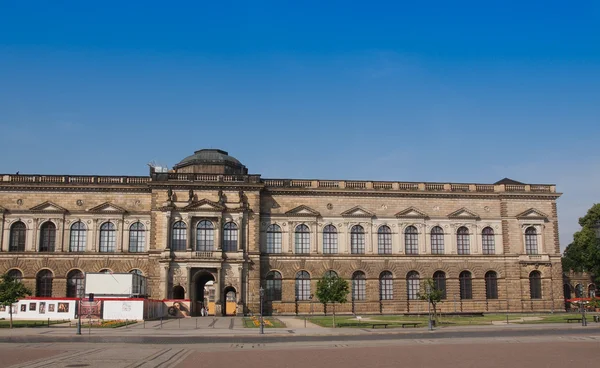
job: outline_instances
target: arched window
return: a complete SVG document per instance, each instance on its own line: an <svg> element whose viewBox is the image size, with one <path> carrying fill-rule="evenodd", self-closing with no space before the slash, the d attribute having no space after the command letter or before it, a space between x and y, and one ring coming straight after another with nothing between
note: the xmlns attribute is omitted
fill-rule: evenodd
<svg viewBox="0 0 600 368"><path fill-rule="evenodd" d="M105 222L107 223L102 224L100 228L100 235L99 252L115 252L116 248L116 230L114 225L110 222Z"/></svg>
<svg viewBox="0 0 600 368"><path fill-rule="evenodd" d="M50 270L42 270L37 273L36 279L36 297L52 297L52 289L53 275Z"/></svg>
<svg viewBox="0 0 600 368"><path fill-rule="evenodd" d="M282 278L281 274L277 271L270 271L266 276L265 281L266 285L266 300L277 300L277 301L282 299Z"/></svg>
<svg viewBox="0 0 600 368"><path fill-rule="evenodd" d="M578 298L582 298L583 296L583 285L581 284L577 284L575 287L575 297Z"/></svg>
<svg viewBox="0 0 600 368"><path fill-rule="evenodd" d="M463 300L468 299L472 299L472 277L470 272L468 271L463 271L459 274L460 292L460 299Z"/></svg>
<svg viewBox="0 0 600 368"><path fill-rule="evenodd" d="M9 251L14 252L25 252L26 236L26 226L23 222L19 221L11 225L10 234Z"/></svg>
<svg viewBox="0 0 600 368"><path fill-rule="evenodd" d="M415 300L419 299L420 285L420 278L419 273L415 271L412 271L407 274L407 296L409 300Z"/></svg>
<svg viewBox="0 0 600 368"><path fill-rule="evenodd" d="M441 299L445 299L447 298L446 287L446 276L445 272L441 271L436 271L433 275L433 281L436 289L442 291L442 295Z"/></svg>
<svg viewBox="0 0 600 368"><path fill-rule="evenodd" d="M533 271L529 274L530 288L530 298L533 299L541 299L542 297L542 292L541 275L539 271Z"/></svg>
<svg viewBox="0 0 600 368"><path fill-rule="evenodd" d="M326 225L323 230L323 254L338 254L338 245L337 228L332 225Z"/></svg>
<svg viewBox="0 0 600 368"><path fill-rule="evenodd" d="M267 253L282 253L282 238L280 225L272 224L267 228L267 245L266 249Z"/></svg>
<svg viewBox="0 0 600 368"><path fill-rule="evenodd" d="M405 230L405 253L408 254L418 254L418 233L417 229L413 226L408 226Z"/></svg>
<svg viewBox="0 0 600 368"><path fill-rule="evenodd" d="M391 272L387 271L383 271L380 275L379 279L380 293L380 300L393 300L393 276Z"/></svg>
<svg viewBox="0 0 600 368"><path fill-rule="evenodd" d="M438 226L436 226L431 229L430 235L431 237L431 250L432 254L444 254L444 233L442 228Z"/></svg>
<svg viewBox="0 0 600 368"><path fill-rule="evenodd" d="M494 232L492 228L488 227L487 227L483 229L482 234L482 250L483 254L495 254L495 245Z"/></svg>
<svg viewBox="0 0 600 368"><path fill-rule="evenodd" d="M526 254L533 255L539 254L538 253L538 249L537 232L535 228L533 227L528 227L525 232Z"/></svg>
<svg viewBox="0 0 600 368"><path fill-rule="evenodd" d="M305 271L300 271L296 274L295 287L295 295L297 300L302 301L306 300L310 300L310 275Z"/></svg>
<svg viewBox="0 0 600 368"><path fill-rule="evenodd" d="M137 269L133 269L129 271L129 273L135 275L132 282L133 284L131 289L131 293L135 295L139 295L144 293L143 290L143 273L141 270Z"/></svg>
<svg viewBox="0 0 600 368"><path fill-rule="evenodd" d="M67 275L67 294L66 292L67 297L71 297L75 298L76 297L80 298L84 296L84 274L79 270L71 270Z"/></svg>
<svg viewBox="0 0 600 368"><path fill-rule="evenodd" d="M378 254L392 254L392 235L391 230L388 226L384 225L378 228Z"/></svg>
<svg viewBox="0 0 600 368"><path fill-rule="evenodd" d="M486 299L498 299L497 273L494 271L488 271L485 275L486 297Z"/></svg>
<svg viewBox="0 0 600 368"><path fill-rule="evenodd" d="M366 279L365 274L361 271L356 271L352 276L352 292L353 300L365 300L366 296Z"/></svg>
<svg viewBox="0 0 600 368"><path fill-rule="evenodd" d="M86 249L86 235L87 233L85 224L81 221L77 221L71 225L70 232L70 237L69 252L84 252Z"/></svg>
<svg viewBox="0 0 600 368"><path fill-rule="evenodd" d="M457 250L458 254L465 255L471 254L470 253L470 249L469 230L465 227L460 227L457 231Z"/></svg>
<svg viewBox="0 0 600 368"><path fill-rule="evenodd" d="M39 250L41 252L55 252L56 227L53 222L48 221L41 225L40 231Z"/></svg>
<svg viewBox="0 0 600 368"><path fill-rule="evenodd" d="M104 274L110 274L113 272L109 269L101 269L99 272L99 273Z"/></svg>
<svg viewBox="0 0 600 368"><path fill-rule="evenodd" d="M351 228L351 254L365 254L365 238L364 231L363 227L359 225L356 225Z"/></svg>
<svg viewBox="0 0 600 368"><path fill-rule="evenodd" d="M324 276L328 278L337 278L338 276L338 275L335 271L331 270L329 270L325 272Z"/></svg>
<svg viewBox="0 0 600 368"><path fill-rule="evenodd" d="M238 226L233 222L227 222L224 226L224 233L223 250L227 252L234 252L238 250Z"/></svg>
<svg viewBox="0 0 600 368"><path fill-rule="evenodd" d="M145 248L145 228L143 224L138 221L130 226L129 233L129 252L144 252Z"/></svg>
<svg viewBox="0 0 600 368"><path fill-rule="evenodd" d="M172 233L171 249L174 251L186 251L187 247L187 228L186 224L182 221L178 221L173 224Z"/></svg>
<svg viewBox="0 0 600 368"><path fill-rule="evenodd" d="M177 285L173 287L173 299L184 299L185 297L185 290L181 285Z"/></svg>
<svg viewBox="0 0 600 368"><path fill-rule="evenodd" d="M198 223L197 227L196 244L196 251L214 251L214 227L211 221L203 220Z"/></svg>
<svg viewBox="0 0 600 368"><path fill-rule="evenodd" d="M23 278L23 274L20 270L16 269L12 269L7 272L8 276L12 277L16 282L21 282Z"/></svg>
<svg viewBox="0 0 600 368"><path fill-rule="evenodd" d="M295 253L301 254L310 253L310 230L305 224L301 224L296 227L295 232Z"/></svg>

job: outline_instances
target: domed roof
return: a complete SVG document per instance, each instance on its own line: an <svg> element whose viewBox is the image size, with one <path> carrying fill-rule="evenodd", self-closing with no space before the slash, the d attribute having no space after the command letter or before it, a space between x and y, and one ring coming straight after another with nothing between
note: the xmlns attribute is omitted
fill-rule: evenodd
<svg viewBox="0 0 600 368"><path fill-rule="evenodd" d="M245 166L238 160L228 154L228 152L218 149L200 149L202 150L195 151L193 155L186 157L173 167L177 170L184 167L192 166L205 167L206 165L215 166L223 166L235 169L239 169L245 172Z"/></svg>

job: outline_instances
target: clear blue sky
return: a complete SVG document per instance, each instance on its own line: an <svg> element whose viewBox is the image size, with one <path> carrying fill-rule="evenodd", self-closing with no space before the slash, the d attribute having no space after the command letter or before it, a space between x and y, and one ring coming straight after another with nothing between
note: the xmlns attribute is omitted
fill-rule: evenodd
<svg viewBox="0 0 600 368"><path fill-rule="evenodd" d="M577 219L598 199L600 186L600 3L596 1L458 1L400 2L296 1L161 2L145 1L0 1L0 172L145 175L150 159L171 166L198 148L224 148L262 177L279 177L466 182L493 182L504 177L532 183L556 183L564 195L559 201L562 248L570 241Z"/></svg>

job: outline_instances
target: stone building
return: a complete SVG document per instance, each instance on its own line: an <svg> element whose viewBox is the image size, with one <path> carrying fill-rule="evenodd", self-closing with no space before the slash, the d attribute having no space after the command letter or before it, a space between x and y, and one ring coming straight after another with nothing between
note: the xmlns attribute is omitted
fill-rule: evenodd
<svg viewBox="0 0 600 368"><path fill-rule="evenodd" d="M38 296L78 296L82 289L84 272L136 272L148 277L148 297L159 299L189 299L193 315L199 311L197 302L205 299L205 285L212 280L217 314L258 312L260 286L264 287L266 312L275 314L322 313L323 308L314 297L317 280L329 272L350 281L352 288L347 303L336 308L345 313L413 313L427 311L427 304L419 300L425 279L432 278L446 293L442 311L548 311L564 309L556 201L559 196L554 185L525 184L506 179L493 184L462 184L333 180L267 179L249 173L245 166L222 150L206 149L185 158L171 170L151 169L150 176L0 175L0 272L9 272L31 287Z"/></svg>

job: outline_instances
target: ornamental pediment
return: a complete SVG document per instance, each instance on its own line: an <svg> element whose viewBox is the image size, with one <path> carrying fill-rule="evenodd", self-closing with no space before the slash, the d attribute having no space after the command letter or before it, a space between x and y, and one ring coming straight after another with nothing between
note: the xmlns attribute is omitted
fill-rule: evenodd
<svg viewBox="0 0 600 368"><path fill-rule="evenodd" d="M299 205L301 206L296 207L291 210L287 211L285 214L289 216L320 216L319 212L309 207L304 205Z"/></svg>
<svg viewBox="0 0 600 368"><path fill-rule="evenodd" d="M224 206L216 202L211 201L207 199L203 199L198 201L194 201L182 209L188 211L214 211L219 212L225 210Z"/></svg>
<svg viewBox="0 0 600 368"><path fill-rule="evenodd" d="M399 212L395 215L398 218L428 218L429 216L425 213L414 207L411 207Z"/></svg>
<svg viewBox="0 0 600 368"><path fill-rule="evenodd" d="M467 209L463 207L463 208L460 209L454 212L453 212L446 217L451 218L452 218L459 219L457 218L466 219L478 219L479 215L474 212Z"/></svg>
<svg viewBox="0 0 600 368"><path fill-rule="evenodd" d="M517 219L540 219L547 220L548 216L544 213L534 208L531 208L517 215Z"/></svg>
<svg viewBox="0 0 600 368"><path fill-rule="evenodd" d="M88 212L97 213L104 213L113 214L115 213L122 214L127 212L124 208L120 207L109 202L106 202L94 207L87 210Z"/></svg>
<svg viewBox="0 0 600 368"><path fill-rule="evenodd" d="M368 217L370 218L375 216L375 214L365 209L360 206L356 206L352 208L341 213L341 216L348 217Z"/></svg>
<svg viewBox="0 0 600 368"><path fill-rule="evenodd" d="M57 213L64 213L68 211L64 208L52 202L48 201L42 203L31 208L30 207L30 211L36 212ZM1 210L0 210L1 213L3 211Z"/></svg>

